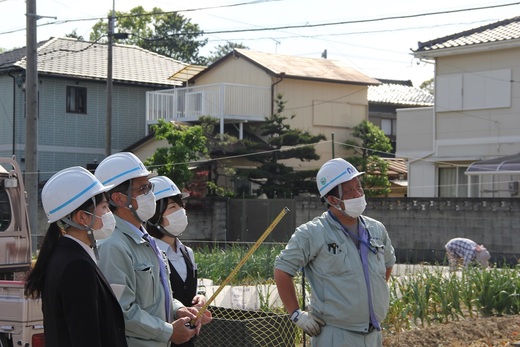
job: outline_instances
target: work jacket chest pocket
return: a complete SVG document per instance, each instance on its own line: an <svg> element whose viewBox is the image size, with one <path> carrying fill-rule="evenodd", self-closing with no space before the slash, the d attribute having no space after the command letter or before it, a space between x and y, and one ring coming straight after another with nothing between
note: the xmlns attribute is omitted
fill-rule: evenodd
<svg viewBox="0 0 520 347"><path fill-rule="evenodd" d="M155 291L156 281L157 280L154 275L154 265L152 264L145 263L134 266L134 270L136 281L136 288L134 288L137 302L143 309L152 305L157 300Z"/></svg>
<svg viewBox="0 0 520 347"><path fill-rule="evenodd" d="M351 265L348 261L348 249L345 244L330 243L323 246L320 251L318 255L313 262L315 267L315 271L325 276L331 275L338 276L345 275L352 272Z"/></svg>
<svg viewBox="0 0 520 347"><path fill-rule="evenodd" d="M370 264L373 264L375 270L380 274L385 275L386 271L385 264L385 246L381 239L373 238L370 241L370 245L373 251L371 252L370 256L373 258Z"/></svg>

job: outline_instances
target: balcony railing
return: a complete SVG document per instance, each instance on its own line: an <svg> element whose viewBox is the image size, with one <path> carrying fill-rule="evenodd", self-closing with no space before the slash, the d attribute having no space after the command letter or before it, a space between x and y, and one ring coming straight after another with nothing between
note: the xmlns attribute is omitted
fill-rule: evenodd
<svg viewBox="0 0 520 347"><path fill-rule="evenodd" d="M157 124L158 120L190 122L196 121L202 116L211 116L220 119L222 125L229 122L263 121L271 114L271 103L270 88L235 84L221 83L214 84L147 92L146 99L147 119L147 125Z"/></svg>

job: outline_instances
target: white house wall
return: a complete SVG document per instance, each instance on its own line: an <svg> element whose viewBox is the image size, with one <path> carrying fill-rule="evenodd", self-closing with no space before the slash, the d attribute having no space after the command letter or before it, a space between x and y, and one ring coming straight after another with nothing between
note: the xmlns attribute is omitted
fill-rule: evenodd
<svg viewBox="0 0 520 347"><path fill-rule="evenodd" d="M313 168L321 166L324 162L332 158L332 133L334 133L335 148L334 153L335 157L345 157L350 155L346 149L341 146L345 141L352 138L352 128L368 118L367 86L362 86L290 79L285 79L275 87L275 94L282 93L287 102L285 106L285 114L289 116L294 113L297 117L287 121L291 128L304 130L312 134L324 134L328 141L316 146L316 151L321 157L319 161L309 162L294 161L290 166L302 168Z"/></svg>
<svg viewBox="0 0 520 347"><path fill-rule="evenodd" d="M413 197L431 197L436 196L435 186L431 182L435 182L436 171L435 164L430 161L430 158L434 152L434 113L432 107L422 108L397 109L397 140L396 157L408 159L408 196Z"/></svg>
<svg viewBox="0 0 520 347"><path fill-rule="evenodd" d="M497 96L487 101L472 100L466 102L474 105L480 104L482 108L478 109L464 109L459 111L443 112L437 107L436 122L437 156L445 158L475 160L518 153L520 149L520 89L519 84L511 81L520 81L520 48L516 48L475 54L444 57L437 59L436 69L437 79L447 76L461 76L463 86L466 79L466 89L461 92L469 94L468 82L479 80L485 90L485 94L482 98L491 98L492 90L497 90L497 83L503 87L508 85L509 89L500 94L509 96L509 102L503 101L493 103ZM484 104L491 105L502 105L502 107L485 108ZM443 102L438 96L435 102ZM475 91L476 99L479 93Z"/></svg>
<svg viewBox="0 0 520 347"><path fill-rule="evenodd" d="M232 83L265 87L269 87L272 83L271 78L265 71L257 67L247 60L243 58L231 58L221 62L218 67L209 70L196 79L196 86L219 83Z"/></svg>
<svg viewBox="0 0 520 347"><path fill-rule="evenodd" d="M398 139L396 147L396 156L412 160L416 159L428 154L432 154L434 150L434 112L432 107L419 108L397 109L397 133L396 138Z"/></svg>
<svg viewBox="0 0 520 347"><path fill-rule="evenodd" d="M409 158L409 197L434 197L438 195L439 185L438 168L443 167L450 167L464 170L471 162L520 153L520 83L520 48L512 48L471 54L443 56L436 58L435 108L434 119L429 121L425 110L398 110L397 141L397 157ZM517 177L491 176L485 177L470 177L467 185L460 186L455 190L461 194L466 190L471 197L508 197L515 196L509 190L509 183Z"/></svg>
<svg viewBox="0 0 520 347"><path fill-rule="evenodd" d="M335 141L334 152L334 157L345 157L350 154L340 145L348 139L352 139L352 128L368 118L368 103L367 99L368 87L364 85L355 85L285 78L281 80L274 78L266 71L245 59L239 58L231 58L224 61L216 68L210 70L195 80L197 86L218 83L232 83L270 87L274 84L274 98L279 93L283 93L283 100L286 101L284 114L289 118L293 114L297 115L294 119L286 121L292 128L307 131L312 134L324 134L328 140L315 145L316 151L321 160L311 162L302 162L298 160L290 160L285 163L297 169L317 168L332 157L332 146L331 137L333 132ZM276 113L276 104L272 108Z"/></svg>
<svg viewBox="0 0 520 347"><path fill-rule="evenodd" d="M409 163L408 170L408 197L433 197L437 196L437 186L431 182L436 182L436 172L437 172L435 163L427 160L418 159L417 161Z"/></svg>

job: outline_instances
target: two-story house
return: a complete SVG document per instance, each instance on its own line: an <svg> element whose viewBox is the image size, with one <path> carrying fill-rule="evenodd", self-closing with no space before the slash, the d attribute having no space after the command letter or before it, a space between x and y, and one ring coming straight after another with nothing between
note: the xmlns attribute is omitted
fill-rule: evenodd
<svg viewBox="0 0 520 347"><path fill-rule="evenodd" d="M44 181L58 170L75 165L85 166L89 163L100 162L105 156L105 144L107 125L107 45L68 38L53 38L38 44L37 48L39 117L38 122L38 159L39 181ZM146 93L152 90L169 89L180 85L201 69L135 46L115 44L113 48L113 60L111 152L117 152L145 136ZM0 155L16 155L23 167L25 144L25 90L26 48L0 53ZM178 74L175 79L168 78L174 73Z"/></svg>
<svg viewBox="0 0 520 347"><path fill-rule="evenodd" d="M220 131L224 133L224 126L229 125L235 127L240 139L246 131L251 131L275 111L275 98L280 93L286 102L284 114L289 117L294 114L294 118L287 121L291 128L296 128L314 134L324 134L328 139L316 145L316 152L322 158L318 161L312 162L293 161L286 163L296 169L318 168L334 154L337 157L344 157L346 153L341 144L351 138L352 128L364 120L368 120L368 86L379 85L379 81L363 74L340 61L273 54L241 49L236 49L190 79L186 87L148 93L147 125L156 124L158 119L196 124L200 116L207 115L220 119Z"/></svg>
<svg viewBox="0 0 520 347"><path fill-rule="evenodd" d="M383 84L376 86L369 86L368 93L369 115L369 121L380 128L390 140L394 151L391 155L385 155L391 157L395 154L397 135L397 109L404 108L432 107L434 103L434 96L423 89L414 86L410 80L393 80L377 78Z"/></svg>
<svg viewBox="0 0 520 347"><path fill-rule="evenodd" d="M435 106L430 108L398 110L397 147L396 156L408 159L408 197L518 197L519 170L500 170L509 166L501 166L502 158L520 154L520 16L425 42L419 42L418 48L412 52L415 57L435 64ZM485 170L475 169L481 162L493 165Z"/></svg>

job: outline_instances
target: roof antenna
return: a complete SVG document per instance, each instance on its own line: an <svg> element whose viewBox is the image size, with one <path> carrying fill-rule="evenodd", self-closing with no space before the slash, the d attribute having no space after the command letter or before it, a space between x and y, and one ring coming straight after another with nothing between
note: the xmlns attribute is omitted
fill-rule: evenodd
<svg viewBox="0 0 520 347"><path fill-rule="evenodd" d="M277 49L278 45L282 44L281 43L281 42L273 38L271 38L274 42L275 40L275 54L277 53Z"/></svg>

